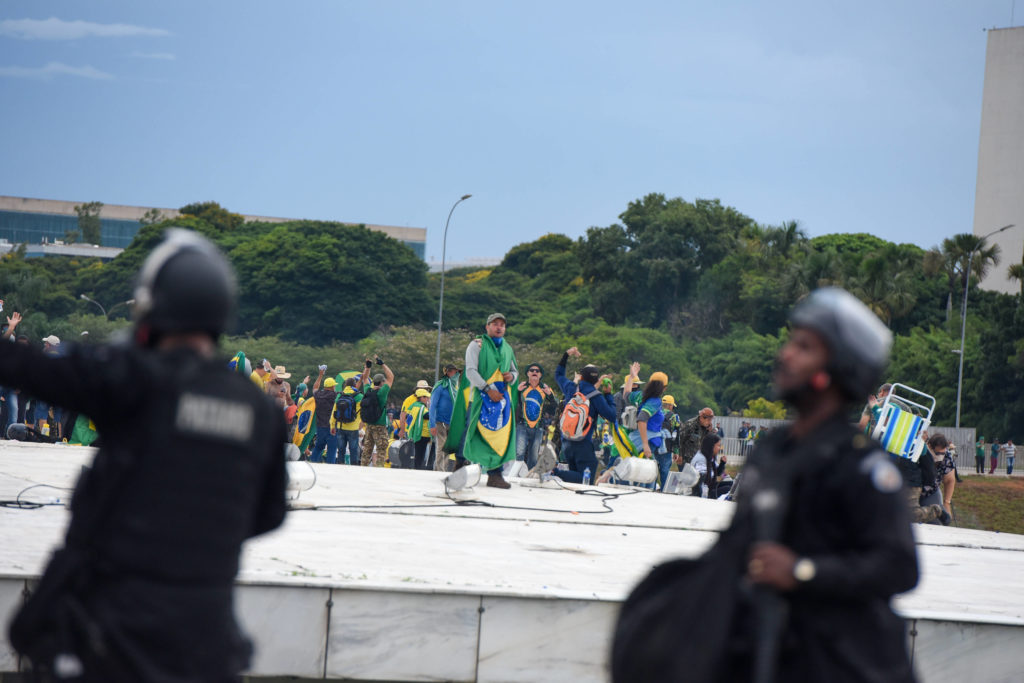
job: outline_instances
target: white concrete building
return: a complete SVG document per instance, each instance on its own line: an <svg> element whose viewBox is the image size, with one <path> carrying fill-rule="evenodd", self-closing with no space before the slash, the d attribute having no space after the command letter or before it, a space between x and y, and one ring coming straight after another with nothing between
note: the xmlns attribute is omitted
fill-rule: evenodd
<svg viewBox="0 0 1024 683"><path fill-rule="evenodd" d="M1007 293L1020 293L1020 283L1009 279L1007 272L1009 266L1024 261L1024 27L988 30L973 233L980 238L1010 223L1014 227L990 238L988 244L998 244L1001 250L999 266L991 269L980 285L986 289Z"/></svg>

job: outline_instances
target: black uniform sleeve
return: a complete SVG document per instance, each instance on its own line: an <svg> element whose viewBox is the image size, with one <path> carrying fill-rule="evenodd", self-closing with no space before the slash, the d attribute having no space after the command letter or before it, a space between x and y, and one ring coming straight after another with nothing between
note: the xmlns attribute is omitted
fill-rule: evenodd
<svg viewBox="0 0 1024 683"><path fill-rule="evenodd" d="M34 397L88 416L100 427L118 416L122 417L136 406L145 391L158 391L160 387L146 387L146 373L134 355L113 347L86 347L71 344L65 356L54 357L44 354L41 350L28 345L4 343L0 345L0 385L15 387Z"/></svg>
<svg viewBox="0 0 1024 683"><path fill-rule="evenodd" d="M845 486L839 491L836 509L842 520L847 551L809 557L816 565L816 576L800 588L809 594L818 593L832 597L847 597L860 600L869 595L885 599L914 587L919 579L915 546L904 492L898 471L883 452L877 451L855 463L856 469L850 472Z"/></svg>

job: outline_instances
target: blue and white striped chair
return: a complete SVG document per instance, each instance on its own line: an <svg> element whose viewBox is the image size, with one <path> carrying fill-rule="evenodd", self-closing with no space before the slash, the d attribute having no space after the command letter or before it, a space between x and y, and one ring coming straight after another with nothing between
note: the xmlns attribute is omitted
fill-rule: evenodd
<svg viewBox="0 0 1024 683"><path fill-rule="evenodd" d="M917 461L925 445L920 435L930 424L936 403L935 398L905 385L893 384L891 390L882 405L879 419L872 433L872 437L879 441L885 450L902 458Z"/></svg>

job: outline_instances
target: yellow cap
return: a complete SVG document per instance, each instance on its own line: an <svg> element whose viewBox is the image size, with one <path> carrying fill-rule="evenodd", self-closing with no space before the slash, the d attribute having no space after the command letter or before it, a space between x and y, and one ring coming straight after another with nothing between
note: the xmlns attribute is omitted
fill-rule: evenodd
<svg viewBox="0 0 1024 683"><path fill-rule="evenodd" d="M328 378L324 380L323 385L327 389L335 387L337 383L334 378Z"/></svg>
<svg viewBox="0 0 1024 683"><path fill-rule="evenodd" d="M664 395L662 398L662 402L670 405L674 407L676 404L674 397L670 395Z"/></svg>
<svg viewBox="0 0 1024 683"><path fill-rule="evenodd" d="M414 394L418 397L430 397L430 392L424 389L417 389Z"/></svg>
<svg viewBox="0 0 1024 683"><path fill-rule="evenodd" d="M668 379L667 375L663 372L653 372L649 378L649 382L659 381L666 386L668 383Z"/></svg>

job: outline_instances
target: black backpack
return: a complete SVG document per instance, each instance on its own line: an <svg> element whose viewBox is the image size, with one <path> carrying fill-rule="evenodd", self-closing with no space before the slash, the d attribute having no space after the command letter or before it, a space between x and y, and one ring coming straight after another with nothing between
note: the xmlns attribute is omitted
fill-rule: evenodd
<svg viewBox="0 0 1024 683"><path fill-rule="evenodd" d="M367 424L374 424L380 419L383 414L378 397L379 389L372 389L366 391L363 398L360 403L360 409L363 422Z"/></svg>
<svg viewBox="0 0 1024 683"><path fill-rule="evenodd" d="M334 416L336 421L342 423L350 423L356 419L356 403L354 394L341 393L338 397L335 406Z"/></svg>

